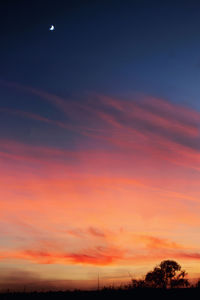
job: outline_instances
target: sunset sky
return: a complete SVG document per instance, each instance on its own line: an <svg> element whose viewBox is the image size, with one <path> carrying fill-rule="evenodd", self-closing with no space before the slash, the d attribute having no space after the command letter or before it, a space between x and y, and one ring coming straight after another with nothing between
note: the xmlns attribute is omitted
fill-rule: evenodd
<svg viewBox="0 0 200 300"><path fill-rule="evenodd" d="M200 38L200 3L196 1L149 1L145 0L101 1L12 1L7 0L0 3L0 202L0 290L7 288L16 289L90 288L97 287L98 275L100 280L100 286L128 282L131 276L139 278L143 276L163 259L174 259L184 267L192 279L200 277ZM48 31L52 23L56 30Z"/></svg>

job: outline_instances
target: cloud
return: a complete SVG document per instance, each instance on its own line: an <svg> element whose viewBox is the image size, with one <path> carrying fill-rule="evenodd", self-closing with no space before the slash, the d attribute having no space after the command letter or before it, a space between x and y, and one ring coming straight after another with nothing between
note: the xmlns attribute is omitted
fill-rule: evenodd
<svg viewBox="0 0 200 300"><path fill-rule="evenodd" d="M97 246L92 249L85 249L81 251L72 253L72 252L51 252L36 250L26 250L18 251L7 253L0 253L0 259L22 259L32 261L43 264L52 264L56 263L69 264L74 264L97 265L101 265L103 266L115 264L119 261L123 259L124 255L124 251L120 250L116 248L108 247Z"/></svg>
<svg viewBox="0 0 200 300"><path fill-rule="evenodd" d="M181 251L176 247L170 245L158 247L158 243L155 247L148 247L148 249L153 249L157 251L148 252L141 248L139 252L134 252L134 248L132 251L113 247L107 247L97 246L92 249L85 249L81 251L74 252L50 252L34 250L26 250L0 254L0 259L3 260L9 259L30 261L34 262L38 264L48 264L81 265L106 266L129 265L140 264L141 262L146 263L157 260L162 260L167 258L176 259L180 259L185 261L196 260L200 260L200 253L196 252L188 251Z"/></svg>
<svg viewBox="0 0 200 300"><path fill-rule="evenodd" d="M144 242L147 248L150 249L181 249L182 247L183 246L176 243L163 238L156 237L152 236L142 235L136 238L142 243Z"/></svg>
<svg viewBox="0 0 200 300"><path fill-rule="evenodd" d="M81 253L76 254L76 253L71 254L68 256L73 262L78 263L88 264L101 265L110 265L114 263L115 264L119 261L123 259L124 255L124 251L120 250L116 248L111 248L99 247L95 247L97 248L91 250L87 250Z"/></svg>
<svg viewBox="0 0 200 300"><path fill-rule="evenodd" d="M106 149L110 144L113 148L113 151L122 151L127 154L131 151L138 152L152 159L157 159L181 166L198 170L200 170L199 158L200 156L200 144L199 140L200 134L200 113L187 107L180 105L171 103L162 99L158 99L150 97L140 97L127 100L108 97L101 95L89 94L84 96L82 100L71 101L50 93L33 88L20 85L16 83L0 82L4 85L31 93L52 104L58 108L61 114L65 114L68 120L68 123L48 119L29 112L11 111L13 113L53 125L68 131L72 131L80 134L87 139L87 143L93 142L91 140L102 141Z"/></svg>
<svg viewBox="0 0 200 300"><path fill-rule="evenodd" d="M187 252L189 253L183 252L181 252L177 254L177 257L180 258L190 260L190 259L193 260L200 260L200 253L196 252Z"/></svg>
<svg viewBox="0 0 200 300"><path fill-rule="evenodd" d="M98 229L93 227L90 227L88 230L90 234L96 237L105 238L105 233Z"/></svg>

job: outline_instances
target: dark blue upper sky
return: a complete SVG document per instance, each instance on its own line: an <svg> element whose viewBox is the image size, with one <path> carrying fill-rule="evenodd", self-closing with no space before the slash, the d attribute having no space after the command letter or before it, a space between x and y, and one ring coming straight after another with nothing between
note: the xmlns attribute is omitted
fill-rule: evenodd
<svg viewBox="0 0 200 300"><path fill-rule="evenodd" d="M0 74L1 79L23 83L55 92L64 95L76 92L91 91L115 94L141 92L165 97L175 101L190 101L198 107L200 70L200 1L139 1L74 1L59 1L41 1L41 5L34 1L5 1L4 7L1 11L1 25ZM56 27L56 32L49 32L48 27L52 22Z"/></svg>
<svg viewBox="0 0 200 300"><path fill-rule="evenodd" d="M200 1L147 1L143 0L133 1L75 1L68 1L1 1L0 12L1 37L0 58L0 79L34 87L68 98L75 94L81 95L86 92L90 92L129 97L133 94L140 93L163 98L173 102L178 102L187 104L200 111L199 97L200 91ZM19 93L1 85L1 107L19 108L43 114L47 107L36 101L30 101L34 96ZM56 30L52 32L48 31L50 24L55 24ZM49 113L52 118L55 112L49 108ZM5 115L1 115L1 119L5 118Z"/></svg>

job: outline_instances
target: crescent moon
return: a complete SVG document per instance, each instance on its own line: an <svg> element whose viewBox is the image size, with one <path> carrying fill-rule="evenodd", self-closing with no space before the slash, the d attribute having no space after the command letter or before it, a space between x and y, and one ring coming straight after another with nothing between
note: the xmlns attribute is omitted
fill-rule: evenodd
<svg viewBox="0 0 200 300"><path fill-rule="evenodd" d="M49 29L50 31L54 31L55 29L54 25L51 25Z"/></svg>

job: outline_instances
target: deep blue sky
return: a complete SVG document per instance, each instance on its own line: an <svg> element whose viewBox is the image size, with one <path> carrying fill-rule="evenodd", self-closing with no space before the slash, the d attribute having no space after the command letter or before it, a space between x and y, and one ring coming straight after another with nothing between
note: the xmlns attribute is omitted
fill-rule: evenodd
<svg viewBox="0 0 200 300"><path fill-rule="evenodd" d="M198 107L200 70L200 1L64 1L65 5L60 1L50 1L39 4L35 1L6 1L3 10L1 5L1 21L0 78L11 81L15 81L44 89L64 95L76 92L91 91L115 94L131 93L137 91L160 96L176 101L191 101L193 105ZM49 32L48 27L53 22L56 27L56 32Z"/></svg>
<svg viewBox="0 0 200 300"><path fill-rule="evenodd" d="M136 1L13 1L2 1L0 8L1 39L0 56L0 79L44 90L69 99L76 94L81 95L86 92L90 92L127 97L135 93L164 98L170 101L188 105L200 111L199 97L200 89L200 1L143 1ZM1 107L17 108L48 116L52 118L56 117L54 109L49 107L48 115L46 111L46 105L38 101L33 95L20 93L14 89L8 89L2 85L0 89L1 97ZM17 120L16 127L29 125L27 120ZM1 125L5 125L7 116L1 112ZM10 128L15 122L13 115L6 127ZM52 32L48 31L50 24L55 24L56 30ZM2 134L7 135L6 130ZM62 117L57 115L57 119Z"/></svg>

